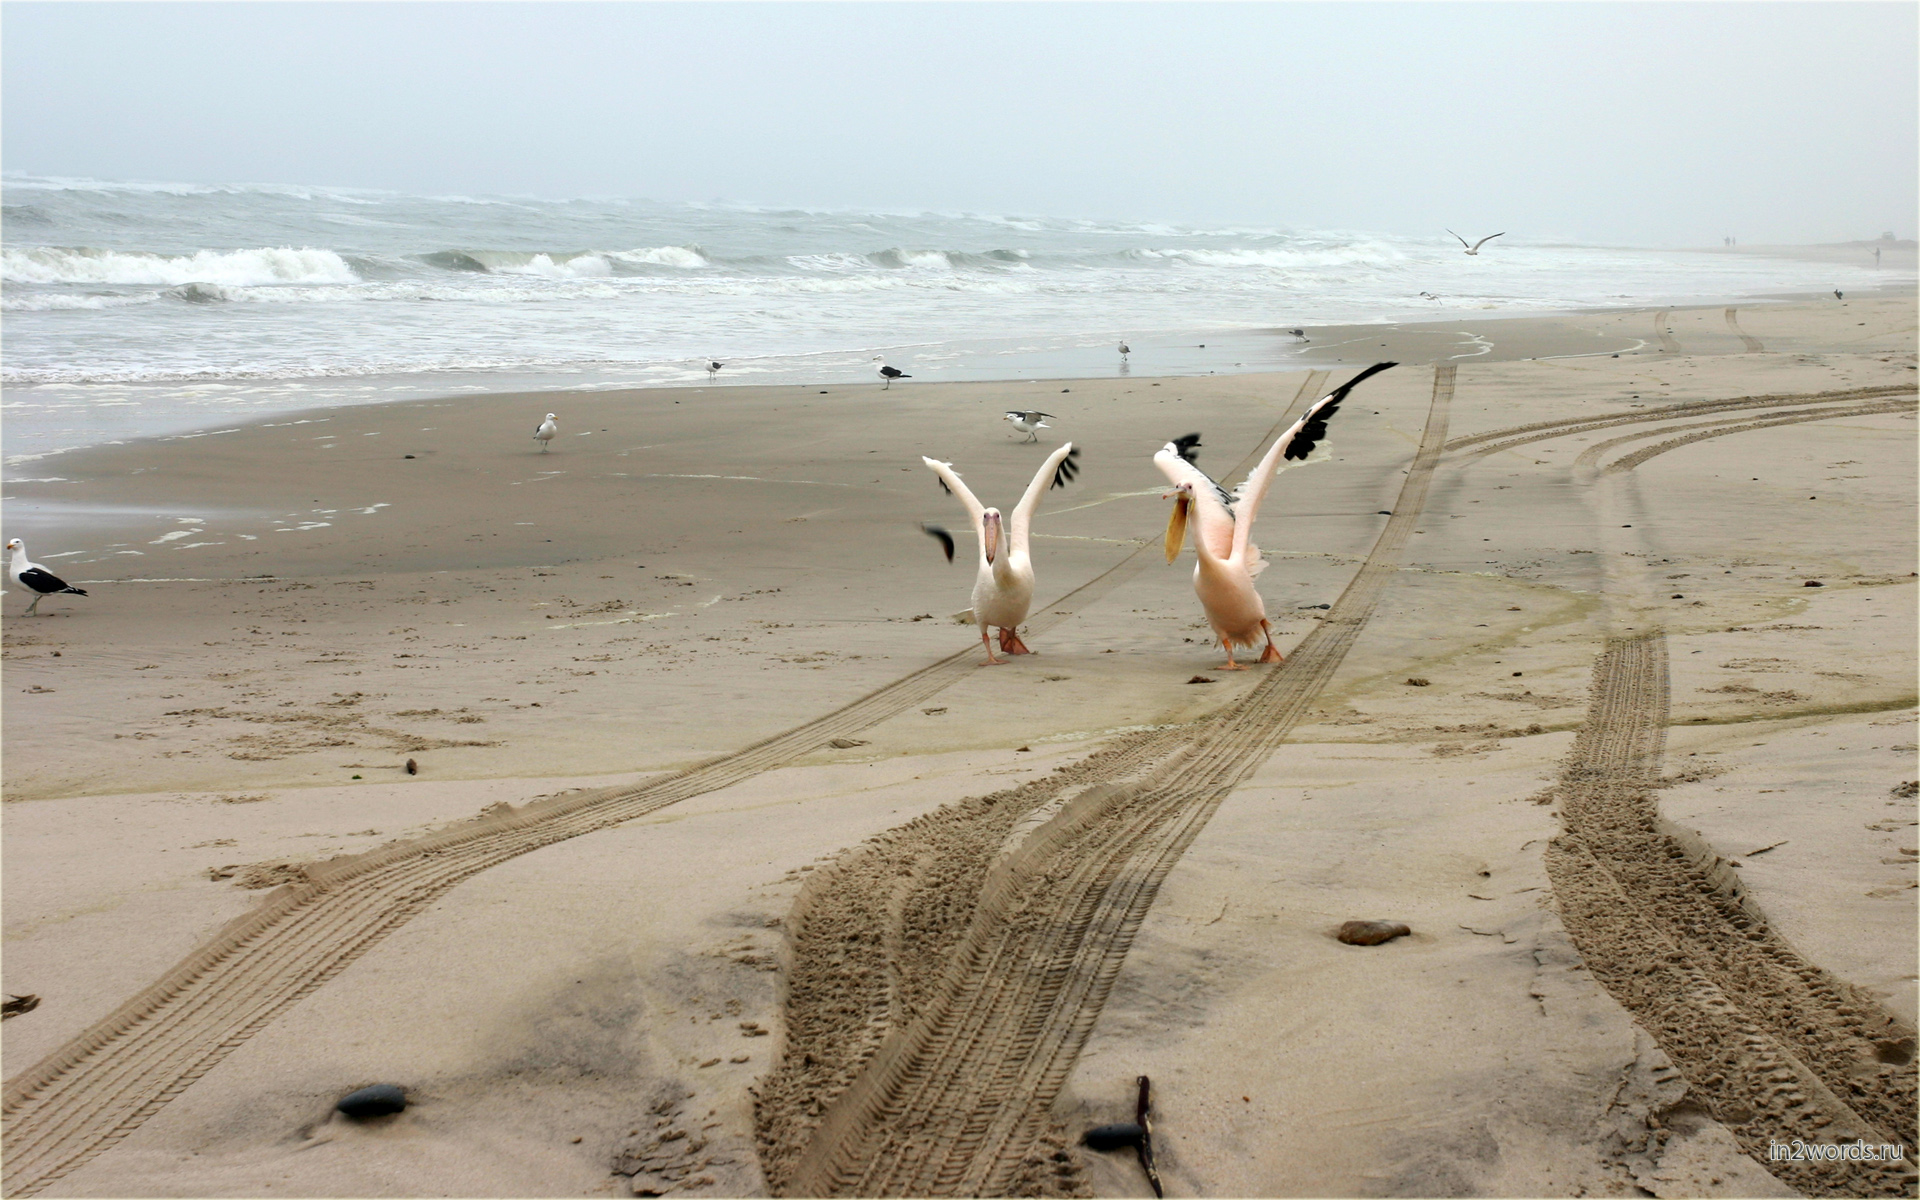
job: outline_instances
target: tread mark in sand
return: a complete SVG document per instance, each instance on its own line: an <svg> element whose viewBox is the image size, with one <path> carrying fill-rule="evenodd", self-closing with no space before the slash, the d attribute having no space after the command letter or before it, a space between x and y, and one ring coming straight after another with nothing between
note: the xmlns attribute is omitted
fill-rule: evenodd
<svg viewBox="0 0 1920 1200"><path fill-rule="evenodd" d="M1774 415L1758 420L1739 417L1689 426L1679 425L1643 430L1594 444L1583 451L1573 462L1576 467L1589 467L1607 452L1632 442L1679 432L1686 434L1623 457L1603 469L1609 474L1628 470L1653 457L1686 444L1719 436L1776 426L1857 416L1914 411L1913 400L1882 400Z"/></svg>
<svg viewBox="0 0 1920 1200"><path fill-rule="evenodd" d="M1744 333L1736 320L1737 308L1729 307L1724 310L1725 321L1730 331L1740 338L1746 351L1750 353L1765 353L1765 349L1760 341Z"/></svg>
<svg viewBox="0 0 1920 1200"><path fill-rule="evenodd" d="M998 1195L1039 1186L1060 1167L1048 1158L1051 1106L1082 1048L1162 880L1229 792L1270 756L1316 699L1371 615L1420 516L1444 439L1456 367L1438 366L1426 427L1392 514L1370 554L1324 620L1239 702L1189 726L1132 735L1050 779L952 806L874 840L810 879L787 922L791 953L786 1004L787 1047L781 1063L757 1093L762 1169L777 1195ZM977 872L948 942L917 973L883 961L889 919L834 878L836 870L864 871L869 881L907 874L929 861L934 844L967 819L1026 834ZM942 885L937 902L953 906L955 888ZM874 1013L902 1015L882 1032Z"/></svg>
<svg viewBox="0 0 1920 1200"><path fill-rule="evenodd" d="M1849 400L1887 399L1916 391L1914 384L1897 384L1801 394L1777 394L1682 402L1641 410L1568 418L1497 429L1452 440L1447 447L1448 451L1472 450L1464 459L1473 459L1529 443L1622 425L1662 421L1718 413L1813 403L1836 403Z"/></svg>
<svg viewBox="0 0 1920 1200"><path fill-rule="evenodd" d="M909 709L977 669L970 646L811 722L636 788L594 791L475 821L404 844L310 866L308 882L278 889L100 1021L6 1083L0 1108L4 1123L4 1191L9 1195L32 1195L127 1136L235 1049L462 880L518 855L639 817L682 800L740 782ZM1146 546L1039 612L1028 628L1043 632L1107 593L1152 561ZM1288 411L1316 397L1330 373L1312 371Z"/></svg>
<svg viewBox="0 0 1920 1200"><path fill-rule="evenodd" d="M1677 340L1672 337L1669 322L1671 310L1660 310L1654 317L1655 330L1663 352L1674 353L1680 352L1681 348Z"/></svg>
<svg viewBox="0 0 1920 1200"><path fill-rule="evenodd" d="M1696 836L1661 819L1654 794L1668 719L1668 674L1664 634L1612 639L1594 667L1588 715L1556 785L1564 831L1551 844L1545 860L1562 920L1592 975L1654 1038L1687 1079L1690 1091L1762 1166L1808 1196L1913 1196L1915 1109L1914 1030L1862 993L1807 961L1773 928L1733 871ZM1907 1162L1768 1162L1768 1142L1790 1143L1796 1138L1812 1144L1851 1141L1905 1145Z"/></svg>

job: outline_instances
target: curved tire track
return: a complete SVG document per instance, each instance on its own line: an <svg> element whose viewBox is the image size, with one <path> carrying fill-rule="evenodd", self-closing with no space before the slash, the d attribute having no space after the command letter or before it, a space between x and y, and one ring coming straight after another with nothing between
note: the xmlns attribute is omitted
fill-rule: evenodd
<svg viewBox="0 0 1920 1200"><path fill-rule="evenodd" d="M1724 310L1725 321L1730 331L1736 335L1742 341L1745 351L1751 353L1764 353L1765 349L1761 342L1745 333L1738 324L1736 316L1737 308L1729 307Z"/></svg>
<svg viewBox="0 0 1920 1200"><path fill-rule="evenodd" d="M1888 385L1801 394L1780 394L1685 402L1654 409L1608 414L1596 417L1576 417L1509 427L1454 439L1447 447L1448 451L1472 450L1464 459L1471 459L1534 442L1625 425L1671 420L1727 412L1736 412L1793 405L1838 403L1850 400L1882 399L1915 392L1913 385Z"/></svg>
<svg viewBox="0 0 1920 1200"><path fill-rule="evenodd" d="M1856 990L1805 960L1771 926L1730 869L1696 836L1662 821L1654 795L1668 718L1668 671L1663 634L1611 640L1595 665L1588 714L1556 789L1564 830L1547 851L1546 863L1563 921L1594 978L1653 1035L1714 1114L1761 1165L1807 1195L1914 1195L1912 1163L1771 1163L1765 1156L1769 1141L1902 1143L1910 1161L1915 1137L1914 1030Z"/></svg>
<svg viewBox="0 0 1920 1200"><path fill-rule="evenodd" d="M1136 736L1052 784L1057 809L985 875L941 976L908 1019L880 1037L862 1015L879 1008L811 988L854 940L872 945L882 936L853 934L822 919L814 906L834 894L832 880L819 879L795 910L792 979L788 997L790 1042L759 1109L765 1171L777 1192L790 1195L1001 1195L1031 1169L1047 1131L1050 1107L1088 1036L1162 880L1225 797L1278 747L1330 679L1373 611L1419 518L1444 439L1456 368L1437 366L1429 419L1392 515L1369 556L1322 623L1236 705L1187 728ZM852 1080L829 1105L811 1082L828 1047L809 1045L803 1030L819 1027L809 1006L840 1007L839 1029L861 1028L877 1048L865 1065L842 1063L836 1078ZM1050 798L1030 785L1028 812ZM897 854L906 863L918 847L910 840ZM994 798L974 803L991 812Z"/></svg>
<svg viewBox="0 0 1920 1200"><path fill-rule="evenodd" d="M459 826L412 842L310 867L308 882L279 889L98 1023L8 1082L0 1098L7 1195L31 1195L111 1147L299 1000L314 991L460 881L521 854L634 819L688 798L741 782L913 707L976 670L971 646L817 719L734 752L634 788L591 792ZM1042 633L1116 588L1151 561L1144 547L1039 612L1028 628ZM1300 407L1329 376L1311 372L1289 409Z"/></svg>
<svg viewBox="0 0 1920 1200"><path fill-rule="evenodd" d="M1771 426L1840 418L1849 416L1913 410L1914 402L1872 401L1849 408L1838 406L1776 414L1759 421L1739 417L1693 425L1681 425L1643 430L1588 446L1574 461L1575 468L1591 467L1608 452L1631 443L1678 432L1688 435L1662 444L1671 447L1691 441Z"/></svg>
<svg viewBox="0 0 1920 1200"><path fill-rule="evenodd" d="M1655 331L1663 352L1672 353L1677 353L1681 351L1680 344L1672 337L1669 322L1671 310L1660 310L1654 317Z"/></svg>
<svg viewBox="0 0 1920 1200"><path fill-rule="evenodd" d="M1603 473L1618 473L1631 470L1652 458L1694 442L1731 434L1785 425L1855 416L1914 411L1915 403L1891 401L1809 414L1797 414L1732 425L1722 428L1698 431L1664 441L1626 455L1602 468Z"/></svg>

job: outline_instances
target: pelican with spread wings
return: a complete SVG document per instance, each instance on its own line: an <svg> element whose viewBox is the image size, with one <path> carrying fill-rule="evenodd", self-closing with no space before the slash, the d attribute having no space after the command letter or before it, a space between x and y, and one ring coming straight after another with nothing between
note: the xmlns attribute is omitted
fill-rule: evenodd
<svg viewBox="0 0 1920 1200"><path fill-rule="evenodd" d="M980 545L980 559L972 596L972 622L978 626L989 664L998 665L1005 661L994 656L988 628L999 628L1000 649L1009 655L1032 653L1018 637L1018 627L1030 611L1035 578L1029 547L1030 523L1043 495L1053 487L1064 487L1077 472L1077 451L1069 441L1052 452L1038 470L1009 519L1004 521L998 509L984 507L949 464L923 456L923 463L936 473L943 488L958 498L969 515ZM950 561L954 552L951 535L936 526L925 526L926 531L942 543Z"/></svg>
<svg viewBox="0 0 1920 1200"><path fill-rule="evenodd" d="M1324 441L1328 423L1350 391L1365 379L1396 364L1390 362L1373 365L1309 407L1305 414L1285 431L1232 494L1196 466L1199 434L1190 434L1167 444L1152 459L1173 485L1174 508L1164 541L1169 564L1179 555L1190 516L1196 524L1194 586L1210 626L1226 650L1226 670L1245 669L1232 658L1235 644L1251 647L1266 639L1259 662L1281 662L1282 656L1272 642L1270 625L1253 579L1266 567L1259 548L1251 540L1252 526L1268 488L1284 462L1305 461Z"/></svg>

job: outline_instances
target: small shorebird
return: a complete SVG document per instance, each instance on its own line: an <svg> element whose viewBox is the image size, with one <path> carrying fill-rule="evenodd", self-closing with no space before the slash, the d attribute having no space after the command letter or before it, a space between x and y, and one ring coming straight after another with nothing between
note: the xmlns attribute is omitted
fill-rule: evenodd
<svg viewBox="0 0 1920 1200"><path fill-rule="evenodd" d="M878 364L877 370L879 375L884 380L884 387L889 388L894 380L902 378L911 378L912 376L886 364L883 356L875 355L872 361Z"/></svg>
<svg viewBox="0 0 1920 1200"><path fill-rule="evenodd" d="M34 615L39 602L48 595L63 594L89 595L84 590L67 584L40 565L28 560L23 541L15 537L6 544L11 556L8 573L16 584L38 593L22 615Z"/></svg>
<svg viewBox="0 0 1920 1200"><path fill-rule="evenodd" d="M550 440L558 434L556 414L548 413L543 421L537 428L533 436L536 441L540 442L543 453L547 452Z"/></svg>
<svg viewBox="0 0 1920 1200"><path fill-rule="evenodd" d="M1003 414L1003 419L1012 422L1016 429L1029 435L1029 441L1037 441L1037 430L1041 428L1051 428L1044 419L1053 415L1033 410L1024 411L1008 411Z"/></svg>
<svg viewBox="0 0 1920 1200"><path fill-rule="evenodd" d="M1077 472L1077 450L1068 442L1051 453L1034 476L1005 526L999 509L983 507L949 464L923 456L923 463L936 473L943 489L956 496L967 511L980 544L980 560L972 596L971 622L978 626L989 665L1000 665L1005 661L994 657L989 628L999 628L1000 650L1010 655L1032 653L1018 637L1018 627L1030 611L1035 577L1029 549L1029 525L1041 499L1050 488L1066 486ZM953 537L940 526L923 525L922 529L942 543L950 562L953 555Z"/></svg>
<svg viewBox="0 0 1920 1200"><path fill-rule="evenodd" d="M1119 343L1118 350L1123 359L1130 355L1130 348L1127 342L1123 340Z"/></svg>
<svg viewBox="0 0 1920 1200"><path fill-rule="evenodd" d="M1390 362L1375 364L1314 404L1278 440L1233 494L1194 465L1200 434L1190 434L1169 442L1152 459L1174 485L1175 505L1164 541L1169 564L1177 557L1184 541L1189 512L1197 520L1194 586L1210 626L1227 653L1226 670L1246 669L1232 659L1235 644L1253 647L1263 635L1266 643L1259 662L1280 662L1262 600L1252 581L1266 566L1259 549L1249 538L1261 503L1282 460L1303 461L1323 442L1328 422L1349 392L1361 381L1396 364Z"/></svg>
<svg viewBox="0 0 1920 1200"><path fill-rule="evenodd" d="M1311 340L1306 337L1303 328L1296 328L1286 331L1300 342L1305 343Z"/></svg>
<svg viewBox="0 0 1920 1200"><path fill-rule="evenodd" d="M1458 234L1449 229L1447 231L1458 239L1465 248L1465 253L1470 256L1474 256L1478 254L1481 246L1493 239L1504 235L1504 233L1497 233L1481 239L1477 242L1470 244Z"/></svg>
<svg viewBox="0 0 1920 1200"><path fill-rule="evenodd" d="M1843 299L1843 292L1839 289L1835 289L1834 294L1837 300Z"/></svg>
<svg viewBox="0 0 1920 1200"><path fill-rule="evenodd" d="M710 379L716 378L724 364L716 360L708 360L706 367L707 372Z"/></svg>

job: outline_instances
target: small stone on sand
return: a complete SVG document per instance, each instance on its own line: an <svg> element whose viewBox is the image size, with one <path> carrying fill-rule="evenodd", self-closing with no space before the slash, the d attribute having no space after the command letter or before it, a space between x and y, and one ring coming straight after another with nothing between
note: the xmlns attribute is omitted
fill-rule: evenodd
<svg viewBox="0 0 1920 1200"><path fill-rule="evenodd" d="M1352 920L1344 923L1337 932L1337 939L1345 944L1367 946L1377 945L1411 933L1410 928L1405 924L1373 920Z"/></svg>
<svg viewBox="0 0 1920 1200"><path fill-rule="evenodd" d="M1408 686L1421 687L1425 687L1430 686L1430 680L1420 677L1410 677L1405 681Z"/></svg>
<svg viewBox="0 0 1920 1200"><path fill-rule="evenodd" d="M396 1085L386 1084L376 1084L355 1091L340 1099L335 1106L338 1111L351 1118L362 1119L393 1114L403 1111L407 1106L404 1089Z"/></svg>
<svg viewBox="0 0 1920 1200"><path fill-rule="evenodd" d="M1083 1143L1091 1149L1100 1150L1122 1149L1138 1145L1144 1133L1143 1127L1135 1123L1115 1123L1090 1128L1083 1136Z"/></svg>

